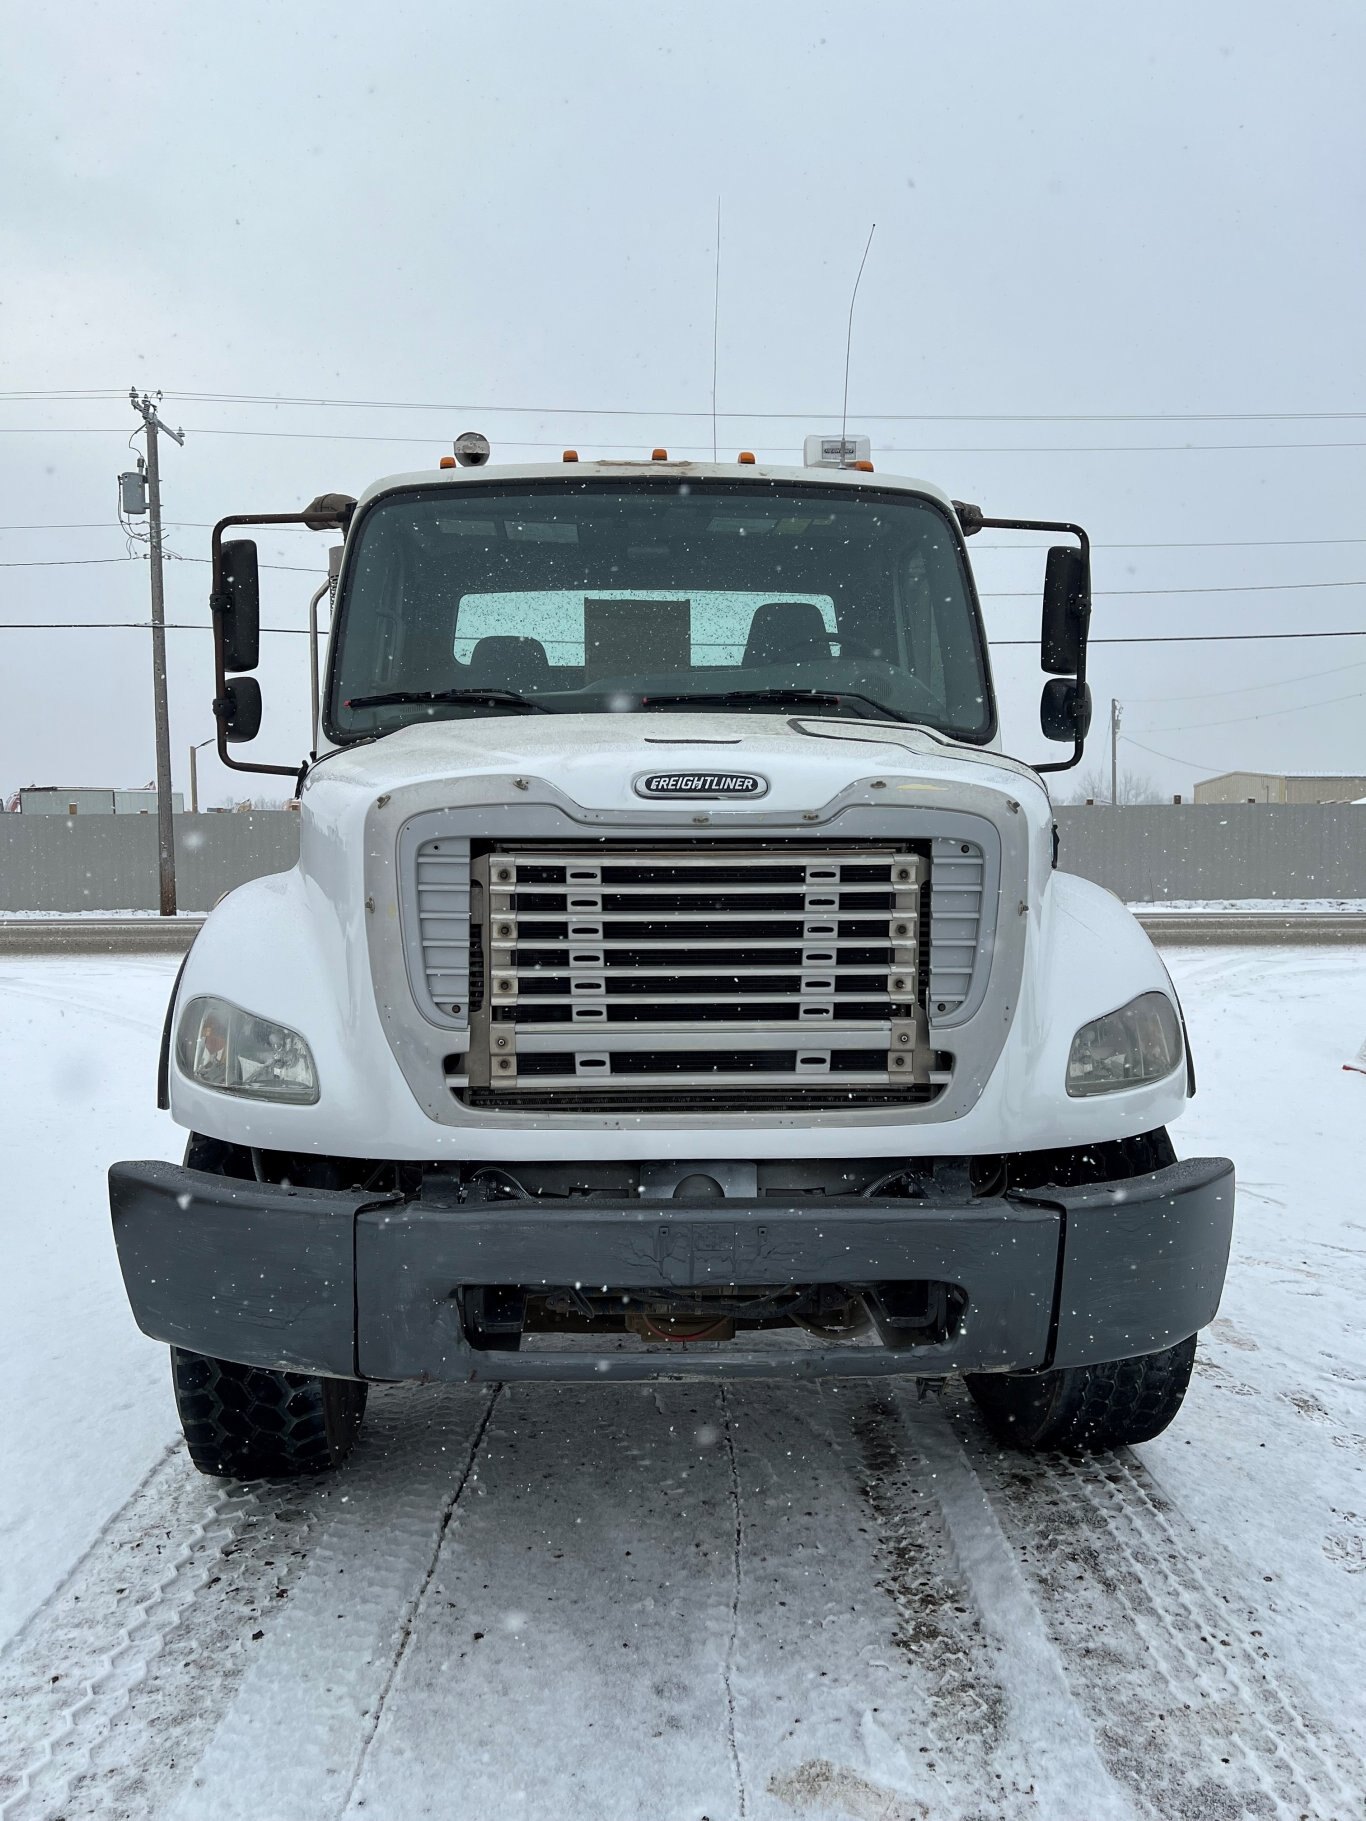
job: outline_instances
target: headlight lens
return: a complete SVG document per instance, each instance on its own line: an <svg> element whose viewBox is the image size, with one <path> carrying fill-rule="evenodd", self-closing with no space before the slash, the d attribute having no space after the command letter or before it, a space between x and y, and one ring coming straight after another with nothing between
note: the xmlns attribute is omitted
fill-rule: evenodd
<svg viewBox="0 0 1366 1821"><path fill-rule="evenodd" d="M1074 1098L1102 1094L1156 1081L1170 1074L1181 1063L1183 1052L1179 1018L1169 999L1162 992L1150 992L1081 1028L1073 1039L1067 1067L1067 1093Z"/></svg>
<svg viewBox="0 0 1366 1821"><path fill-rule="evenodd" d="M188 1003L180 1019L176 1050L178 1064L184 1076L207 1087L266 1100L311 1104L319 1099L316 1069L306 1040L294 1030L256 1016L218 997L198 997Z"/></svg>

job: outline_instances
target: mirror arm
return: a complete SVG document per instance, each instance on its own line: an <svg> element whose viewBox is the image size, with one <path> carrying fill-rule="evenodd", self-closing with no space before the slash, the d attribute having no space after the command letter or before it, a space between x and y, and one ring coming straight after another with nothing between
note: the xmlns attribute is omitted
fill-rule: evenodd
<svg viewBox="0 0 1366 1821"><path fill-rule="evenodd" d="M288 776L296 779L296 794L307 768L306 760L297 765L266 764L235 759L229 751L225 724L227 680L224 653L222 610L226 600L222 570L222 547L224 530L237 525L304 525L311 529L346 528L340 513L333 519L321 519L314 513L289 513L285 514L242 514L225 517L214 525L211 544L212 575L210 597L214 642L215 676L215 695L213 709L216 725L218 759L226 768L238 771Z"/></svg>

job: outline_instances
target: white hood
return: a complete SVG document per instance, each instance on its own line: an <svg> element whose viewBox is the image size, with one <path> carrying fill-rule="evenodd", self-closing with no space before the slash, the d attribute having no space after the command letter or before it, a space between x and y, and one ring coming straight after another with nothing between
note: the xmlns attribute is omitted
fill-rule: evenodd
<svg viewBox="0 0 1366 1821"><path fill-rule="evenodd" d="M339 813L338 797L383 792L444 779L526 773L549 782L586 809L619 810L640 806L633 782L645 770L738 771L757 773L769 787L755 807L773 815L819 808L855 780L885 776L888 790L914 791L927 807L938 797L950 802L965 783L995 789L1020 801L1033 824L1051 821L1051 804L1039 776L1017 761L910 726L805 715L685 711L595 715L535 714L433 720L326 756L308 777L303 806L326 819Z"/></svg>

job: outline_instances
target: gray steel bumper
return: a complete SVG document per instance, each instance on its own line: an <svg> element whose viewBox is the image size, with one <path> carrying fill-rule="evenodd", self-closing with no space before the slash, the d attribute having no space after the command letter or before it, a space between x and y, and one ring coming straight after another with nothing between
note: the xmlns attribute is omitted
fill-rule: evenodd
<svg viewBox="0 0 1366 1821"><path fill-rule="evenodd" d="M444 1207L354 1193L277 1188L154 1162L117 1163L110 1171L111 1211L121 1267L136 1321L154 1339L242 1363L366 1379L470 1380L918 1375L1087 1364L1155 1351L1195 1333L1217 1310L1229 1249L1234 1199L1233 1166L1225 1159L1200 1159L1116 1184L951 1204L837 1199L602 1205L501 1203ZM967 1313L951 1339L927 1346L774 1344L765 1336L713 1346L528 1348L521 1352L476 1351L465 1340L454 1291L461 1285L609 1285L620 1288L875 1282L913 1279L959 1284L967 1294Z"/></svg>

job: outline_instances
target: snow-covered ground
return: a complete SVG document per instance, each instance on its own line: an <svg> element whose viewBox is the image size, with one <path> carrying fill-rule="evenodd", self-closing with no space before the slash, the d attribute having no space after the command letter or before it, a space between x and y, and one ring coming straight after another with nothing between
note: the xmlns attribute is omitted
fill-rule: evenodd
<svg viewBox="0 0 1366 1821"><path fill-rule="evenodd" d="M1366 1813L1366 1645L1366 1194L1362 1174L1366 1079L1340 1067L1366 1035L1366 971L1352 949L1167 950L1190 1022L1201 1091L1176 1133L1179 1150L1232 1154L1242 1176L1234 1258L1221 1317L1206 1335L1187 1407L1165 1437L1105 1463L1032 1462L996 1451L959 1393L917 1404L914 1392L874 1386L395 1388L375 1392L354 1461L330 1482L242 1490L198 1478L179 1454L163 1350L138 1335L126 1311L109 1231L102 1172L115 1155L178 1156L182 1137L152 1106L156 1043L176 957L0 960L0 1117L9 1179L0 1217L0 1357L6 1390L0 1504L0 1816L409 1821L423 1816L892 1821L992 1818L1360 1817Z"/></svg>

